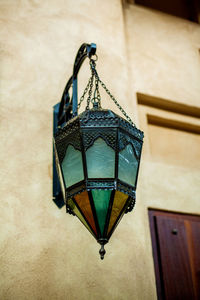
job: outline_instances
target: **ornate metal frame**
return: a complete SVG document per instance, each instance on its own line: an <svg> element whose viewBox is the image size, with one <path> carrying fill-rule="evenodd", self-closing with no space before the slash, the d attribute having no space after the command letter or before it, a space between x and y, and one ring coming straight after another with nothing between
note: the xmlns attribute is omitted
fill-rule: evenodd
<svg viewBox="0 0 200 300"><path fill-rule="evenodd" d="M68 200L72 198L74 202L78 205L73 196L88 190L89 194L91 207L93 207L93 203L91 195L91 189L104 189L123 192L129 196L125 205L126 209L126 213L131 211L135 204L135 196L141 152L143 140L143 132L138 129L116 114L109 110L97 109L93 110L89 110L72 119L61 129L59 129L55 135L55 140L57 152L56 159L59 160L58 164L61 165L68 145L72 145L77 150L81 151L83 163L84 178L85 179L67 188L65 185L65 191L66 197L65 202L68 213L73 214L68 204ZM115 152L115 176L112 178L88 178L86 158L86 152L100 136ZM132 147L138 161L138 165L136 179L134 186L128 184L118 178L118 162L119 152L123 150L129 143ZM96 227L98 234L98 242L101 235L97 219L94 214ZM116 221L109 235L110 238L115 228L116 224L122 216L123 210ZM105 229L106 231L108 227L109 215L108 213ZM94 231L86 219L85 220L92 231ZM114 195L113 193L110 205L112 205ZM60 182L64 179L60 178ZM109 213L112 209L108 209ZM104 240L104 244L108 241Z"/></svg>
<svg viewBox="0 0 200 300"><path fill-rule="evenodd" d="M100 253L102 259L105 252L103 245L106 244L124 213L130 212L133 208L135 204L135 196L139 167L144 133L127 121L110 110L102 109L95 105L93 109L87 109L82 113L77 116L77 109L78 105L77 100L77 76L80 68L86 57L90 57L96 53L96 44L83 44L78 51L75 61L73 70L73 74L68 81L64 90L62 97L61 102L54 106L54 131L53 170L53 200L59 208L66 204L66 211L70 214L75 215L69 204L71 198L84 217L85 221L96 239L102 246ZM94 143L98 138L102 138L106 144L114 150L115 154L115 165L113 178L89 178L87 167L86 152ZM76 149L80 151L82 156L84 179L69 187L65 186L64 176L60 167L65 156L68 145L72 145ZM127 183L119 179L118 172L119 154L127 145L131 145L136 159L138 163L135 182L134 186ZM101 233L93 201L92 192L95 189L112 190L103 234ZM88 191L89 200L93 215L97 232L97 236L75 199L76 195L85 191ZM129 196L128 197L119 215L108 234L107 234L115 193L115 191L119 191ZM69 90L72 86L73 93L71 98Z"/></svg>

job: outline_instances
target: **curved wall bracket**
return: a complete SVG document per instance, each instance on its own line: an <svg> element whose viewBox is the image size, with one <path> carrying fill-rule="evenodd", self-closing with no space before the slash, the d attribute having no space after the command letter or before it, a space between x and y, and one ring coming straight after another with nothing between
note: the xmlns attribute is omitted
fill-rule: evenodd
<svg viewBox="0 0 200 300"><path fill-rule="evenodd" d="M70 77L67 83L62 96L59 109L58 120L58 125L60 126L64 123L68 121L72 116L77 116L78 93L77 80L77 76L80 69L86 57L91 57L91 56L96 54L96 44L93 43L89 44L83 43L85 44L82 44L77 53L74 64L72 77ZM72 86L73 91L72 100L70 97L69 90Z"/></svg>
<svg viewBox="0 0 200 300"><path fill-rule="evenodd" d="M69 79L65 87L60 103L56 104L53 108L53 136L57 132L58 126L62 126L73 117L77 116L78 93L78 89L77 80L78 73L86 57L90 58L91 56L96 54L96 44L92 43L91 44L83 43L79 49L76 56L73 68L73 74ZM61 190L60 184L57 173L55 162L55 158L54 149L53 150L53 200L58 207L61 208L64 206L64 201ZM69 89L72 87L73 90L72 97L70 97Z"/></svg>

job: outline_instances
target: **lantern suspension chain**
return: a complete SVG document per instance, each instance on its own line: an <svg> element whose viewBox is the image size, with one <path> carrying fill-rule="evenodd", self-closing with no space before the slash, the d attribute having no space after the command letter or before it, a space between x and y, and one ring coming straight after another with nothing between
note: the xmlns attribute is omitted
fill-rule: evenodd
<svg viewBox="0 0 200 300"><path fill-rule="evenodd" d="M91 58L90 59L90 64L91 74L92 74L85 89L83 94L80 99L78 106L79 109L81 104L82 103L87 92L88 92L88 94L86 110L90 110L89 109L90 102L93 103L93 107L100 108L101 108L101 98L99 90L99 83L100 83L102 87L110 97L122 113L131 125L135 127L135 125L131 119L125 111L117 101L115 97L114 97L106 86L100 78L98 74L96 69L96 65L95 61L99 58L95 54L96 58L95 60ZM93 99L92 97L92 93L94 82L94 78L95 80L95 89L93 95Z"/></svg>
<svg viewBox="0 0 200 300"><path fill-rule="evenodd" d="M95 70L96 64L94 59L90 59L90 64L91 74L92 74L89 81L90 89L89 87L87 102L86 110L89 110L90 101L93 105L93 107L97 108L101 108L101 99L99 89L99 79L97 75L96 68ZM95 85L95 88L93 94L93 99L92 96L93 85ZM97 54L96 56L96 61L97 59Z"/></svg>
<svg viewBox="0 0 200 300"><path fill-rule="evenodd" d="M131 124L131 125L135 127L135 125L131 119L125 111L117 101L113 95L111 93L106 86L101 80L100 78L99 81L101 85L113 101L122 113Z"/></svg>
<svg viewBox="0 0 200 300"><path fill-rule="evenodd" d="M80 108L81 104L84 100L84 98L86 94L87 93L89 88L91 84L91 77L90 77L86 87L82 96L81 97L79 102L77 106L78 110Z"/></svg>

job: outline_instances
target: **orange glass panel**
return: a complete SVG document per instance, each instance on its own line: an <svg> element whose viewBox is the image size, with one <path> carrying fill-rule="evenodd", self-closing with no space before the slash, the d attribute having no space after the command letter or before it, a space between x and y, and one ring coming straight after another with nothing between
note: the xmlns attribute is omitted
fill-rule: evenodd
<svg viewBox="0 0 200 300"><path fill-rule="evenodd" d="M121 212L128 198L128 195L123 193L119 191L116 191L115 194L112 209L110 219L108 230L108 234L109 234L113 226Z"/></svg>
<svg viewBox="0 0 200 300"><path fill-rule="evenodd" d="M85 215L85 217L95 233L97 236L97 232L94 220L93 214L90 203L88 193L87 191L82 192L82 193L75 196L74 197L83 214Z"/></svg>

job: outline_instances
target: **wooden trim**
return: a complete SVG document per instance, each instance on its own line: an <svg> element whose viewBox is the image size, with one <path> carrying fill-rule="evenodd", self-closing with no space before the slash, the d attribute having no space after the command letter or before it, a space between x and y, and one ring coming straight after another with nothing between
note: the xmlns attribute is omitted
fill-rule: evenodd
<svg viewBox="0 0 200 300"><path fill-rule="evenodd" d="M150 210L148 210L149 218L150 229L151 235L152 245L152 249L154 261L154 269L156 282L157 294L158 300L164 300L164 295L163 293L164 289L164 285L162 279L163 278L162 273L160 257L160 252L157 246L159 245L158 240L156 228L155 220L154 211Z"/></svg>
<svg viewBox="0 0 200 300"><path fill-rule="evenodd" d="M154 208L150 208L149 206L148 211L153 213L153 216L157 216L161 215L164 216L173 217L177 219L183 219L183 217L187 220L200 222L200 214L188 213L184 212L174 211L173 212L168 210L162 210Z"/></svg>
<svg viewBox="0 0 200 300"><path fill-rule="evenodd" d="M161 210L150 208L148 208L148 211L150 228L152 244L152 249L154 261L154 267L156 283L157 292L158 300L165 300L164 289L163 274L161 262L161 257L159 241L158 237L157 228L156 217L159 216L164 216L172 218L174 218L177 220L184 220L186 224L189 220L190 221L200 222L200 215L180 212L174 212ZM197 285L196 280L197 279L193 278L193 283L196 287ZM191 265L191 269L194 278L194 270L193 265ZM197 288L194 288L194 292L197 297ZM190 251L189 253L191 252L191 248L187 249ZM192 258L192 256L190 256L190 261ZM188 230L187 226L186 225L186 230ZM191 260L190 263L191 264Z"/></svg>
<svg viewBox="0 0 200 300"><path fill-rule="evenodd" d="M137 96L138 104L144 105L160 109L172 112L190 116L198 118L200 118L200 107L192 106L176 102L169 100L148 95L140 93L137 93Z"/></svg>
<svg viewBox="0 0 200 300"><path fill-rule="evenodd" d="M192 133L196 134L200 134L200 126L189 123L174 120L160 117L148 114L147 115L148 124L164 127L178 130Z"/></svg>

